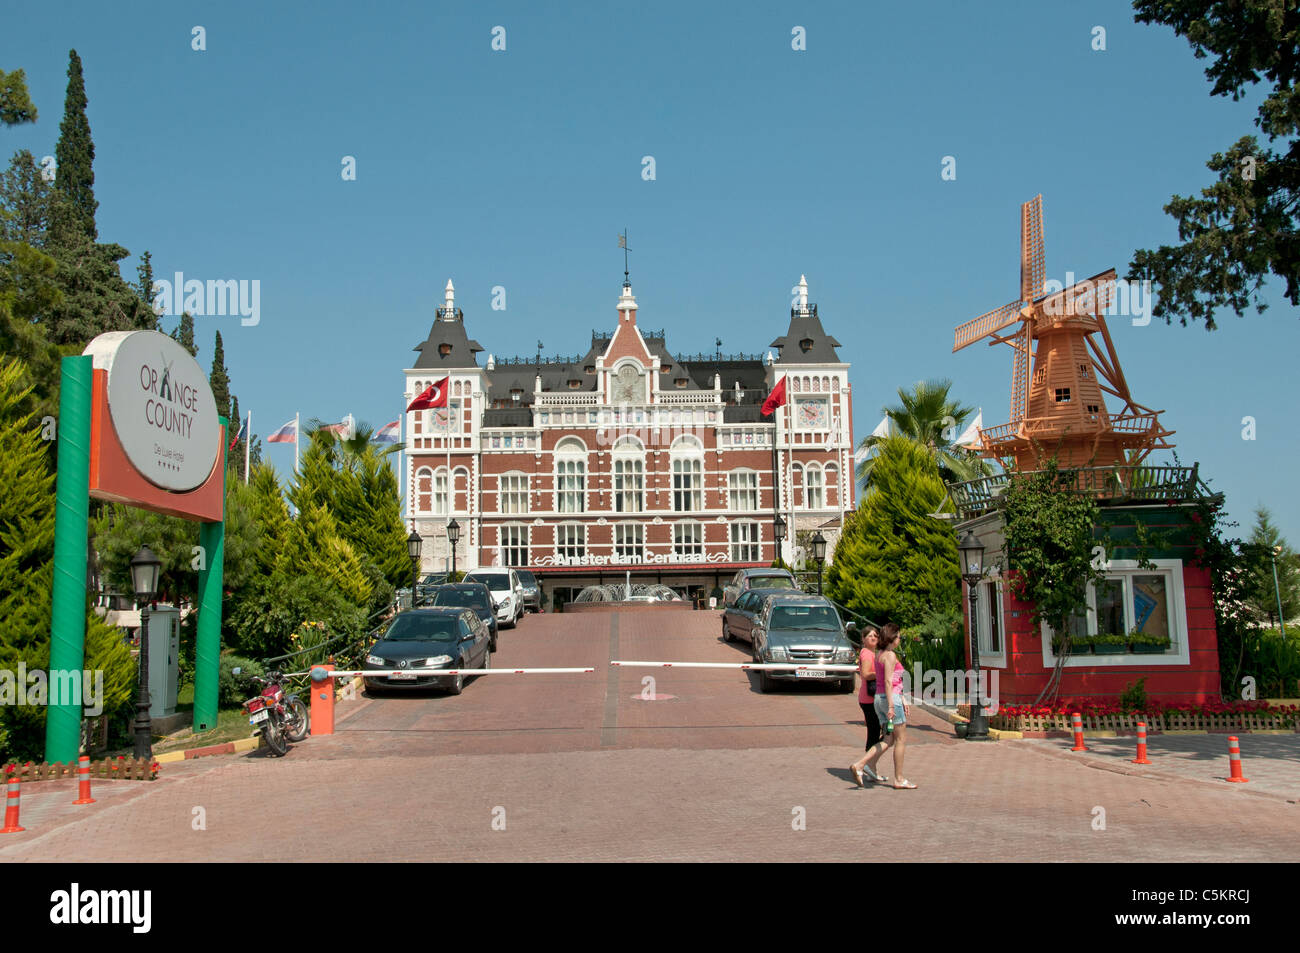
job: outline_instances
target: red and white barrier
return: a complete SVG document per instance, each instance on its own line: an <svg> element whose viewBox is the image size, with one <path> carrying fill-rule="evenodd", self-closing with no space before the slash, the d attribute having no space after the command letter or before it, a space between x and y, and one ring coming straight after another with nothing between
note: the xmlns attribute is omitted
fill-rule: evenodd
<svg viewBox="0 0 1300 953"><path fill-rule="evenodd" d="M471 675L476 676L487 675L547 674L594 673L594 667L576 668L533 668L511 669L498 668L450 669L419 667L402 669L332 670L328 674L334 677L385 677L400 675L423 677L438 676Z"/></svg>
<svg viewBox="0 0 1300 953"><path fill-rule="evenodd" d="M609 664L614 667L702 668L743 670L784 670L813 670L842 673L858 673L858 666L851 664L766 663L734 663L688 662L637 661L612 660Z"/></svg>

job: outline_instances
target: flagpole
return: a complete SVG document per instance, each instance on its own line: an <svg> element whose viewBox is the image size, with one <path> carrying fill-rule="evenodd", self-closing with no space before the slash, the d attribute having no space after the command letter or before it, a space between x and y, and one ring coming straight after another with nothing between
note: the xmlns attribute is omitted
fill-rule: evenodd
<svg viewBox="0 0 1300 953"><path fill-rule="evenodd" d="M452 406L449 393L444 396L445 414L445 425L444 442L446 454L447 484L447 510L444 528L448 538L448 549L447 560L445 564L445 573L450 574L451 546L449 535L449 527L452 516L454 497L454 482L450 462L450 443ZM448 377L447 390L450 391L450 381Z"/></svg>
<svg viewBox="0 0 1300 953"><path fill-rule="evenodd" d="M251 408L247 416L247 427L245 443L245 483L248 484L249 480L249 468L251 441L252 437L251 416Z"/></svg>
<svg viewBox="0 0 1300 953"><path fill-rule="evenodd" d="M299 467L299 448L300 426L300 414L296 411L295 418L295 474L297 474Z"/></svg>

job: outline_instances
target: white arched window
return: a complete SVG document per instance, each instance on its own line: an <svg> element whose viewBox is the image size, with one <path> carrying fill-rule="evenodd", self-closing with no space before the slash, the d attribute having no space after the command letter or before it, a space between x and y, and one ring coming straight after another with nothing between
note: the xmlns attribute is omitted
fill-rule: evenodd
<svg viewBox="0 0 1300 953"><path fill-rule="evenodd" d="M426 514L432 512L433 472L429 467L421 467L416 473L415 511L419 513Z"/></svg>
<svg viewBox="0 0 1300 953"><path fill-rule="evenodd" d="M832 508L838 505L839 497L839 470L836 464L830 463L824 468L826 503L827 508Z"/></svg>
<svg viewBox="0 0 1300 953"><path fill-rule="evenodd" d="M674 524L673 537L673 551L674 555L686 557L702 557L704 550L704 529L701 523L694 521L682 521Z"/></svg>
<svg viewBox="0 0 1300 953"><path fill-rule="evenodd" d="M504 524L499 531L499 551L500 565L508 567L524 568L529 565L529 526L525 524Z"/></svg>
<svg viewBox="0 0 1300 953"><path fill-rule="evenodd" d="M613 475L614 510L618 512L635 513L644 512L644 447L636 437L624 435L617 440L611 452Z"/></svg>
<svg viewBox="0 0 1300 953"><path fill-rule="evenodd" d="M693 512L703 509L703 447L698 438L690 435L682 435L677 438L670 447L671 463L673 483L673 509L678 512Z"/></svg>
<svg viewBox="0 0 1300 953"><path fill-rule="evenodd" d="M573 437L566 437L560 441L555 450L555 481L557 505L556 509L563 513L580 513L586 511L586 464L587 448L580 439Z"/></svg>
<svg viewBox="0 0 1300 953"><path fill-rule="evenodd" d="M821 468L817 463L812 463L807 466L805 473L805 491L804 495L806 508L815 510L824 509L824 496L823 473Z"/></svg>

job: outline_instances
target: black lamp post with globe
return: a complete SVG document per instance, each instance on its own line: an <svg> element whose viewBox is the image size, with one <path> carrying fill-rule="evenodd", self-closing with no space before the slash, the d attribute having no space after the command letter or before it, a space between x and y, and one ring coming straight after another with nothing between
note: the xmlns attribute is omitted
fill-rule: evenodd
<svg viewBox="0 0 1300 953"><path fill-rule="evenodd" d="M818 595L823 595L822 584L822 571L826 555L827 541L819 529L811 540L813 558L817 566L818 578Z"/></svg>
<svg viewBox="0 0 1300 953"><path fill-rule="evenodd" d="M161 562L146 545L138 551L130 562L132 584L136 599L141 606L139 681L134 728L134 754L137 759L147 759L151 757L152 736L151 705L149 690L149 630L148 626L150 605L157 595Z"/></svg>
<svg viewBox="0 0 1300 953"><path fill-rule="evenodd" d="M420 562L420 554L423 540L413 527L407 539L408 547L408 553L411 559L413 576L412 589L411 608L416 607Z"/></svg>
<svg viewBox="0 0 1300 953"><path fill-rule="evenodd" d="M774 517L773 529L775 544L777 562L782 562L782 550L783 542L786 536L787 523L779 513Z"/></svg>
<svg viewBox="0 0 1300 953"><path fill-rule="evenodd" d="M456 520L452 518L447 525L446 529L451 553L451 579L454 579L456 572L456 566L457 544L460 537L460 526Z"/></svg>
<svg viewBox="0 0 1300 953"><path fill-rule="evenodd" d="M971 661L974 674L974 681L970 709L970 718L966 733L966 740L988 740L988 722L984 714L979 690L980 684L980 666L978 650L977 617L978 587L984 575L983 557L984 547L972 530L967 529L958 542L958 549L961 561L961 574L968 587L969 605Z"/></svg>

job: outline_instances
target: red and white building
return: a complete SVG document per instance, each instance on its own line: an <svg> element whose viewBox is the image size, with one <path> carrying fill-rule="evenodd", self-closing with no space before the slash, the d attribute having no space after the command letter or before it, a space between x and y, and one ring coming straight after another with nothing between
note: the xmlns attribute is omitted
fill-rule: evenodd
<svg viewBox="0 0 1300 953"><path fill-rule="evenodd" d="M689 596L724 584L737 568L769 565L776 557L773 520L779 510L790 528L781 553L787 562L798 565L808 537L820 529L834 547L843 513L854 506L853 435L849 365L840 361L801 280L786 332L762 354L676 356L667 350L663 331L642 330L630 284L624 282L612 331L594 331L586 354L564 359L478 359L484 349L467 332L452 284L413 366L404 371L407 403L434 381L449 378L448 407L406 413L405 483L408 521L424 538L422 571L442 572L450 563L446 526L453 517L460 527L456 569L506 565L535 572L548 598L558 590L567 601L588 584L659 581ZM763 399L784 376L787 402L770 417L760 415Z"/></svg>

